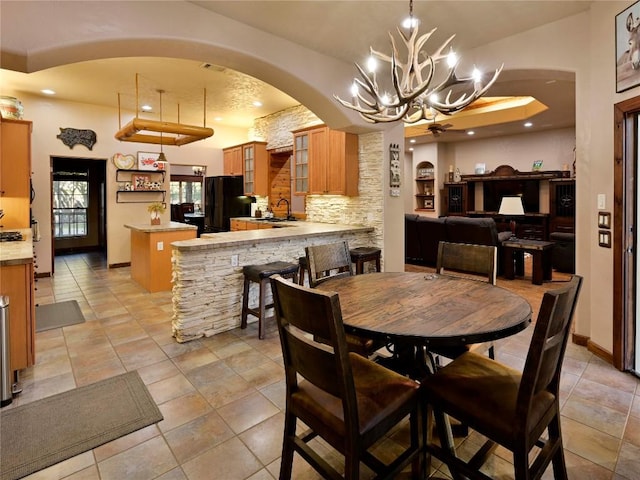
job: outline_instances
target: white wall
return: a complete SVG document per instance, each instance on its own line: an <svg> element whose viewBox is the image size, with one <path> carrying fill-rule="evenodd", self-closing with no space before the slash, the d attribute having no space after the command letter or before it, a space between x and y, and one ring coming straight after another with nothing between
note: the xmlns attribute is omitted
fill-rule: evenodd
<svg viewBox="0 0 640 480"><path fill-rule="evenodd" d="M159 151L159 146L118 141L113 137L118 128L118 110L90 105L29 96L19 92L6 92L1 93L19 97L24 106L24 119L33 121L32 148L32 180L36 195L32 208L34 218L39 221L42 239L36 246L39 274L52 272L51 198L50 157L57 156L107 160L107 260L110 265L130 262L130 232L123 225L127 223L147 223L150 219L145 204L115 203L115 168L111 160L115 153L135 154L139 151ZM171 164L206 165L208 175L222 174L222 148L247 141L247 131L243 129L218 128L214 126L215 134L208 139L180 147L164 147L164 151ZM82 145L76 145L71 149L56 138L62 128L91 129L97 133L97 142L91 150ZM129 121L134 115L123 113L123 124ZM169 209L166 210L164 220L169 221Z"/></svg>

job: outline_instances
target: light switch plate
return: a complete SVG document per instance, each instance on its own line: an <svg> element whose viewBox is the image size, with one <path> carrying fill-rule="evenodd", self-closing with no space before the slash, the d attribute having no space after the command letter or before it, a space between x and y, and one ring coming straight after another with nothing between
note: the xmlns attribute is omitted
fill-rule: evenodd
<svg viewBox="0 0 640 480"><path fill-rule="evenodd" d="M604 194L598 194L597 197L597 208L601 210L606 208L606 195Z"/></svg>

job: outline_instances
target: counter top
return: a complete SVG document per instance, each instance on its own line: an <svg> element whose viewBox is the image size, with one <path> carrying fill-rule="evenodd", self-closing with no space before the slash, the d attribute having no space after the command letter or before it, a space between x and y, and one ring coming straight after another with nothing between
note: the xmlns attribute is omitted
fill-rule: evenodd
<svg viewBox="0 0 640 480"><path fill-rule="evenodd" d="M169 232L187 230L197 230L197 226L178 222L172 222L167 223L163 223L159 225L151 225L150 223L142 224L124 224L125 227L136 231L148 233Z"/></svg>
<svg viewBox="0 0 640 480"><path fill-rule="evenodd" d="M239 246L309 236L332 235L338 233L366 233L374 231L374 227L337 224L331 224L301 221L288 221L276 222L268 221L269 225L277 228L213 233L202 234L200 238L175 242L171 245L178 250L193 250L208 249L223 246ZM251 217L247 217L246 221L251 221Z"/></svg>
<svg viewBox="0 0 640 480"><path fill-rule="evenodd" d="M23 236L23 241L0 242L0 266L5 266L32 263L33 259L32 229L8 229L11 231L20 231Z"/></svg>

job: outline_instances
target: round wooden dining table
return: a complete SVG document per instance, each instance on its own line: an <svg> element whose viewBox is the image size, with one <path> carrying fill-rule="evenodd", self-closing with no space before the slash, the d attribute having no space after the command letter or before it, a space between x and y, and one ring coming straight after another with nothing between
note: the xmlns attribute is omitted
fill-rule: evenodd
<svg viewBox="0 0 640 480"><path fill-rule="evenodd" d="M339 296L345 330L373 338L385 339L396 344L430 347L439 346L456 346L486 342L509 336L524 330L531 322L532 309L526 299L514 293L486 282L433 273L379 272L327 280L316 287L326 291L336 291Z"/></svg>

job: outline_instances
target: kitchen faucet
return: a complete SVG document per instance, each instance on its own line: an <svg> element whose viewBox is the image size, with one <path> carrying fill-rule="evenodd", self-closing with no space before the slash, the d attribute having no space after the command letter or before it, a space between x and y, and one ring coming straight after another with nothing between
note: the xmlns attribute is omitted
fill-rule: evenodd
<svg viewBox="0 0 640 480"><path fill-rule="evenodd" d="M291 216L290 211L290 203L286 198L282 197L277 201L276 207L279 207L282 202L286 202L287 208L287 214L286 219L289 220Z"/></svg>

